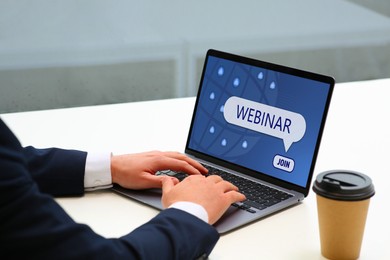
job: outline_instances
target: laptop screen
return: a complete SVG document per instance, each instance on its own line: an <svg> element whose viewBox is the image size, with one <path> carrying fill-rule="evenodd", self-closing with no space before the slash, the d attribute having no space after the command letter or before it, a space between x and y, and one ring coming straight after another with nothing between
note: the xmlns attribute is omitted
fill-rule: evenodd
<svg viewBox="0 0 390 260"><path fill-rule="evenodd" d="M186 149L197 154L209 156L227 164L242 167L260 175L264 174L269 177L301 187L307 187L310 183L334 83L333 78L225 53L209 49L203 71Z"/></svg>

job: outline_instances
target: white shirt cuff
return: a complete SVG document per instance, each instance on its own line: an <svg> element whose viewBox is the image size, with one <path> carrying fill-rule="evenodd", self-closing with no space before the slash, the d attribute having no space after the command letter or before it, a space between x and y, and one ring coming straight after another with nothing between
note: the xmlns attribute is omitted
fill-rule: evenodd
<svg viewBox="0 0 390 260"><path fill-rule="evenodd" d="M179 201L181 202L176 202L172 204L169 208L174 208L185 211L186 212L197 217L207 223L208 223L208 214L204 207L198 204L191 202L183 201Z"/></svg>
<svg viewBox="0 0 390 260"><path fill-rule="evenodd" d="M99 189L103 189L112 187L111 168L111 153L88 152L86 160L84 180L84 187L85 191L91 191Z"/></svg>

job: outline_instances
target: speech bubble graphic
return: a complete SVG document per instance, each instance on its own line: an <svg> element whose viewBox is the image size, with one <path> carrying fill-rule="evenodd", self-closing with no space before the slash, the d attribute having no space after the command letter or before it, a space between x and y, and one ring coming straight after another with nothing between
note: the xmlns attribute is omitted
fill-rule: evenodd
<svg viewBox="0 0 390 260"><path fill-rule="evenodd" d="M232 96L225 102L223 115L226 121L232 124L249 129L278 138L283 140L286 153L293 143L299 141L304 136L306 129L306 122L303 116L297 113L256 102L234 96Z"/></svg>

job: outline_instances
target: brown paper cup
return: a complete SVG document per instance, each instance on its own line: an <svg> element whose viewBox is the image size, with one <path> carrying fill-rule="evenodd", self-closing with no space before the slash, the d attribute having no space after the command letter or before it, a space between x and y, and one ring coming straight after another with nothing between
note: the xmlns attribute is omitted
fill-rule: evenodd
<svg viewBox="0 0 390 260"><path fill-rule="evenodd" d="M334 170L325 172L318 175L313 185L313 190L317 195L317 206L321 247L321 252L323 256L329 259L355 259L359 258L363 237L370 199L375 193L374 187L371 180L368 176L357 172L340 170Z"/></svg>
<svg viewBox="0 0 390 260"><path fill-rule="evenodd" d="M317 194L317 204L321 246L321 252L323 256L329 259L355 259L359 258L366 220L370 199L359 201L339 201L322 197Z"/></svg>

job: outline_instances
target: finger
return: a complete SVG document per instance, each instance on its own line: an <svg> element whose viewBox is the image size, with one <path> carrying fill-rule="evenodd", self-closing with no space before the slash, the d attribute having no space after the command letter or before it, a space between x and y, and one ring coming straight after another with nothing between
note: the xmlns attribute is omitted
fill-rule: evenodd
<svg viewBox="0 0 390 260"><path fill-rule="evenodd" d="M169 157L184 161L185 161L200 172L200 173L205 174L209 171L202 165L202 164L195 160L191 158L184 154L177 152L165 152L165 154Z"/></svg>
<svg viewBox="0 0 390 260"><path fill-rule="evenodd" d="M143 176L143 181L148 184L146 185L151 188L160 188L162 187L162 183L165 176L159 176L148 174Z"/></svg>
<svg viewBox="0 0 390 260"><path fill-rule="evenodd" d="M169 157L165 156L163 156L153 161L153 167L155 171L168 169L179 172L184 172L190 175L199 175L203 173L198 170L198 169L194 167L190 164L187 161Z"/></svg>
<svg viewBox="0 0 390 260"><path fill-rule="evenodd" d="M213 183L217 183L223 181L222 177L221 177L217 175L211 175L206 178L208 179L210 179L208 180L215 182Z"/></svg>
<svg viewBox="0 0 390 260"><path fill-rule="evenodd" d="M245 195L237 191L233 190L232 191L226 192L225 195L228 199L230 203L233 203L243 201L246 199Z"/></svg>
<svg viewBox="0 0 390 260"><path fill-rule="evenodd" d="M231 183L227 181L223 181L218 183L220 185L222 185L222 190L223 188L224 192L233 191L237 191L239 190L238 187Z"/></svg>
<svg viewBox="0 0 390 260"><path fill-rule="evenodd" d="M162 179L161 184L162 182L162 190L163 194L165 194L169 192L175 185L176 184L174 179L177 179L175 178L168 177L166 176L162 176L161 179Z"/></svg>
<svg viewBox="0 0 390 260"><path fill-rule="evenodd" d="M173 188L174 188L175 184L174 178L166 176L165 175L162 179L162 193L161 202L164 208L168 208L174 201L172 201L172 197L170 200L169 198L169 194Z"/></svg>

